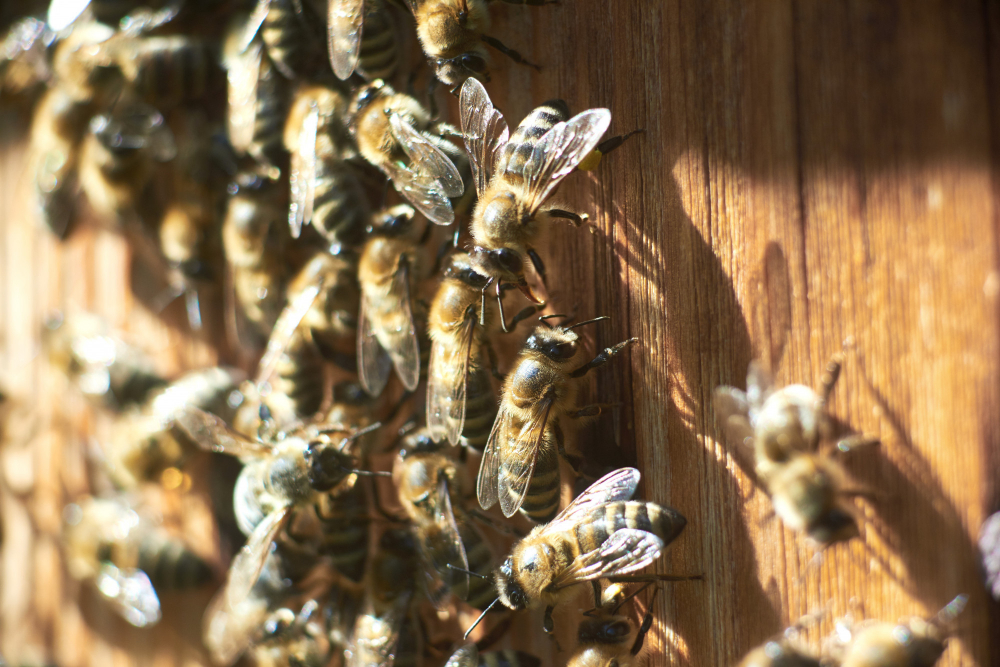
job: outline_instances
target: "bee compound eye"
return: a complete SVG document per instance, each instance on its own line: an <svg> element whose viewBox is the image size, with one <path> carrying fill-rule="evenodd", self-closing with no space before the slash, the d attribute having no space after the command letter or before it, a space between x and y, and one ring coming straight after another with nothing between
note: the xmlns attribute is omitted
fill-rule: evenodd
<svg viewBox="0 0 1000 667"><path fill-rule="evenodd" d="M494 256L498 264L504 269L512 273L520 273L523 268L523 263L517 252L507 248L500 248L494 252Z"/></svg>
<svg viewBox="0 0 1000 667"><path fill-rule="evenodd" d="M480 56L472 54L466 54L460 57L459 61L462 66L474 72L483 72L486 68L486 60Z"/></svg>

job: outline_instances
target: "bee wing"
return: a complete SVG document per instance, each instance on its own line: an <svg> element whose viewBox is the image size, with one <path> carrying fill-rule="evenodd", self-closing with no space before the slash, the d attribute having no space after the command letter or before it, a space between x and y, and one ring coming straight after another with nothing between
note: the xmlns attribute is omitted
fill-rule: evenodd
<svg viewBox="0 0 1000 667"><path fill-rule="evenodd" d="M453 446L458 444L464 425L466 405L466 385L470 367L472 347L475 336L476 316L472 313L466 316L459 338L459 346L450 346L435 342L432 346L428 374L427 401L426 417L428 430L432 439L439 442L446 437ZM460 373L451 372L456 367L461 369Z"/></svg>
<svg viewBox="0 0 1000 667"><path fill-rule="evenodd" d="M664 540L653 534L645 531L633 529L623 529L616 532L597 549L580 555L553 581L553 588L558 589L586 581L634 572L647 566L660 556L664 547Z"/></svg>
<svg viewBox="0 0 1000 667"><path fill-rule="evenodd" d="M410 594L402 595L392 607L379 616L375 616L370 603L365 613L356 624L351 641L351 650L347 662L348 667L392 667L395 657L395 652L408 610ZM359 634L358 629L362 623L367 623L371 625L367 632Z"/></svg>
<svg viewBox="0 0 1000 667"><path fill-rule="evenodd" d="M469 564L466 551L453 510L449 491L447 478L442 476L439 482L437 491L438 499L435 508L435 524L441 529L440 538L443 542L443 549L437 552L444 555L435 566L449 584L452 591L460 598L464 600L468 597L469 587L469 575L461 570L469 571Z"/></svg>
<svg viewBox="0 0 1000 667"><path fill-rule="evenodd" d="M569 526L575 524L578 517L588 513L598 506L615 501L628 500L634 495L641 477L640 473L636 468L626 467L611 472L594 483L580 494L545 527L555 530L564 530Z"/></svg>
<svg viewBox="0 0 1000 667"><path fill-rule="evenodd" d="M476 79L468 78L463 85L460 94L461 126L473 176L476 186L477 196L482 197L494 171L500 150L507 144L509 136L508 126L502 114L495 109L483 85Z"/></svg>
<svg viewBox="0 0 1000 667"><path fill-rule="evenodd" d="M249 18L246 25L245 30L240 43L240 51L246 51L247 49L254 40L267 16L270 4L270 0L259 0Z"/></svg>
<svg viewBox="0 0 1000 667"><path fill-rule="evenodd" d="M261 575L270 552L272 543L291 515L291 505L287 504L277 508L269 514L256 526L245 544L235 556L231 564L225 588L226 604L231 608L235 608L245 600Z"/></svg>
<svg viewBox="0 0 1000 667"><path fill-rule="evenodd" d="M479 663L479 656L477 647L474 643L468 642L456 650L449 658L444 667L476 667Z"/></svg>
<svg viewBox="0 0 1000 667"><path fill-rule="evenodd" d="M290 186L290 200L288 220L293 238L299 238L303 224L308 224L312 220L314 202L316 171L316 146L319 111L315 106L304 120L299 135L296 150L291 153L289 182Z"/></svg>
<svg viewBox="0 0 1000 667"><path fill-rule="evenodd" d="M144 627L155 624L160 620L161 616L159 599L146 573L138 569L124 568L120 569L109 563L102 563L95 582L99 591L113 606L117 612L131 624L137 627Z"/></svg>
<svg viewBox="0 0 1000 667"><path fill-rule="evenodd" d="M246 153L252 143L257 113L257 94L262 62L262 46L260 42L254 42L250 47L240 54L231 62L227 64L228 94L229 111L227 115L228 133L233 148L240 153Z"/></svg>
<svg viewBox="0 0 1000 667"><path fill-rule="evenodd" d="M195 443L206 450L240 457L247 456L263 456L271 453L271 448L263 443L252 440L230 428L222 419L213 414L204 411L194 406L189 405L179 408L173 417L173 423L177 426Z"/></svg>
<svg viewBox="0 0 1000 667"><path fill-rule="evenodd" d="M370 307L366 293L362 290L359 316L357 354L359 379L362 386L369 395L376 397L380 395L387 384L391 368L391 361L379 342L374 329L372 320L368 311Z"/></svg>
<svg viewBox="0 0 1000 667"><path fill-rule="evenodd" d="M597 145L610 124L611 114L607 109L590 109L575 116L568 121L556 124L539 141L525 165L523 172L528 188L526 204L529 212L533 215L558 185Z"/></svg>
<svg viewBox="0 0 1000 667"><path fill-rule="evenodd" d="M354 72L359 60L364 11L364 0L328 0L327 29L329 58L334 72L340 80L346 80Z"/></svg>
<svg viewBox="0 0 1000 667"><path fill-rule="evenodd" d="M536 465L539 451L545 432L545 427L551 408L554 403L554 394L550 393L532 405L530 418L518 434L514 443L506 443L513 452L505 461L507 468L506 474L499 476L498 492L501 508L506 518L514 515L523 503Z"/></svg>
<svg viewBox="0 0 1000 667"><path fill-rule="evenodd" d="M734 444L745 445L752 442L753 430L748 418L749 406L746 393L733 387L721 386L714 389L713 400L717 419L722 427L729 442Z"/></svg>
<svg viewBox="0 0 1000 667"><path fill-rule="evenodd" d="M301 291L283 310L275 324L263 355L258 365L256 384L258 388L270 379L276 368L278 361L294 335L301 321L308 312L324 287L325 277L317 272L314 282Z"/></svg>
<svg viewBox="0 0 1000 667"><path fill-rule="evenodd" d="M423 175L432 176L440 183L442 192L449 197L460 197L466 189L460 173L448 155L398 114L394 113L389 119L393 135L399 143L410 160L412 170Z"/></svg>
<svg viewBox="0 0 1000 667"><path fill-rule="evenodd" d="M382 167L398 192L412 205L430 220L436 224L443 225L451 224L454 220L454 213L450 200L443 190L440 182L436 177L419 173L404 167L390 163L386 163Z"/></svg>
<svg viewBox="0 0 1000 667"><path fill-rule="evenodd" d="M215 664L224 667L232 664L252 642L267 617L267 603L264 599L253 596L247 598L235 608L230 608L226 603L226 590L222 589L215 595L206 608L203 627L203 638Z"/></svg>
<svg viewBox="0 0 1000 667"><path fill-rule="evenodd" d="M413 316L410 289L410 277L409 263L404 258L401 262L393 277L390 292L400 304L402 311L402 317L406 327L399 344L388 350L389 355L404 386L409 392L415 390L419 381L420 369L419 343Z"/></svg>
<svg viewBox="0 0 1000 667"><path fill-rule="evenodd" d="M501 435L506 432L512 416L506 398L501 403L499 410L484 451L477 480L477 497L481 507L488 510L497 503L499 496L499 486L498 482L499 474L500 455L499 451Z"/></svg>

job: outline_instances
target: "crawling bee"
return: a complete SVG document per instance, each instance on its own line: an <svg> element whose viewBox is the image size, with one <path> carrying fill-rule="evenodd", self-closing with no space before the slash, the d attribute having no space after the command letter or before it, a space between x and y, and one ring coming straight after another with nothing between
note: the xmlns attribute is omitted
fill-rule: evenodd
<svg viewBox="0 0 1000 667"><path fill-rule="evenodd" d="M637 660L652 622L652 611L647 611L639 628L629 617L618 614L618 608L633 596L626 596L623 585L613 584L604 590L594 615L583 619L579 626L577 638L578 642L567 663L569 667L631 667Z"/></svg>
<svg viewBox="0 0 1000 667"><path fill-rule="evenodd" d="M592 369L602 365L637 339L630 339L605 349L590 361L581 364L579 338L573 329L606 318L597 318L576 325L551 327L544 319L531 335L504 383L500 408L484 452L477 481L477 494L481 506L487 510L499 501L504 515L509 517L518 511L536 523L550 520L558 512L560 483L559 454L565 455L560 421L564 417L588 417L600 414L601 404L576 409L577 380Z"/></svg>
<svg viewBox="0 0 1000 667"><path fill-rule="evenodd" d="M833 433L833 426L825 406L840 373L842 359L838 354L829 364L818 393L805 385L791 385L776 391L771 376L756 362L752 362L748 371L747 392L724 386L716 389L714 399L717 416L731 442L752 443L757 475L771 499L776 513L789 528L804 531L813 542L824 547L837 542L846 541L858 535L858 527L852 514L841 505L841 498L849 494L844 488L844 472L831 451L818 451L822 440L829 440ZM856 447L878 442L869 437L854 434L836 444L837 451L847 452Z"/></svg>
<svg viewBox="0 0 1000 667"><path fill-rule="evenodd" d="M961 612L967 603L967 596L962 595L955 598L931 619L916 617L901 619L899 623L877 622L864 623L857 627L838 625L838 637L831 650L832 656L840 667L930 667L936 663L945 651L948 627Z"/></svg>
<svg viewBox="0 0 1000 667"><path fill-rule="evenodd" d="M48 320L42 334L43 346L51 363L67 375L85 396L107 407L120 408L143 403L154 391L167 383L166 379L156 372L150 359L141 351L112 334L106 322L96 315L88 313L58 314Z"/></svg>
<svg viewBox="0 0 1000 667"><path fill-rule="evenodd" d="M819 667L823 664L819 658L797 641L798 626L793 626L785 630L781 636L770 640L750 651L739 663L737 667Z"/></svg>
<svg viewBox="0 0 1000 667"><path fill-rule="evenodd" d="M529 257L544 283L544 267L533 246L543 230L543 224L554 218L566 218L578 225L583 221L581 215L554 208L542 208L565 176L575 170L597 147L611 120L608 109L589 109L569 119L566 103L560 100L549 101L528 114L511 136L502 114L495 109L484 87L474 79L468 79L462 87L460 98L461 124L478 197L470 227L474 248L472 253L477 270L496 279L499 297L500 281L515 283L532 301L539 302L528 287L524 270L525 254Z"/></svg>
<svg viewBox="0 0 1000 667"><path fill-rule="evenodd" d="M389 379L390 360L406 389L412 391L418 384L420 372L419 345L413 311L412 295L427 269L420 247L420 230L414 223L415 211L407 205L398 205L382 213L376 222L375 232L363 248L358 271L361 294L357 347L359 378L363 387L373 396L379 396Z"/></svg>
<svg viewBox="0 0 1000 667"><path fill-rule="evenodd" d="M243 49L259 34L270 59L286 79L310 78L322 73L326 62L321 25L323 13L315 0L298 1L294 0L259 0L240 36Z"/></svg>
<svg viewBox="0 0 1000 667"><path fill-rule="evenodd" d="M666 575L630 575L655 561L667 545L679 536L686 524L686 519L675 510L651 502L629 501L638 486L640 474L635 468L623 468L608 474L593 484L548 524L538 526L513 546L511 553L493 574L499 602L511 609L520 610L546 604L544 630L553 633L552 611L555 605L572 598L576 584L602 579L617 582L690 579L700 577L677 577Z"/></svg>
<svg viewBox="0 0 1000 667"><path fill-rule="evenodd" d="M424 564L428 595L435 603L442 600L446 592L452 592L473 606L482 609L493 599L493 593L487 576L491 568L492 552L481 534L470 524L468 515L463 511L458 469L455 462L422 430L408 436L393 468L393 476L400 503L411 523ZM469 571L482 575L470 579Z"/></svg>
<svg viewBox="0 0 1000 667"><path fill-rule="evenodd" d="M480 653L476 645L470 642L463 645L452 654L446 663L444 667L540 667L542 661L535 656L524 652L511 650L493 651Z"/></svg>
<svg viewBox="0 0 1000 667"><path fill-rule="evenodd" d="M418 566L417 548L410 533L403 529L389 529L379 539L379 547L370 560L365 579L365 598L361 613L356 620L348 649L345 653L346 667L411 667L418 664L423 651L421 637L414 612Z"/></svg>
<svg viewBox="0 0 1000 667"><path fill-rule="evenodd" d="M346 161L354 153L345 123L347 99L333 88L322 86L306 86L297 92L285 126L284 143L291 154L289 223L294 237L298 237L303 225L311 223L331 245L352 247L359 244L370 217L369 205L361 184L353 169Z"/></svg>
<svg viewBox="0 0 1000 667"><path fill-rule="evenodd" d="M330 0L328 4L328 51L334 73L342 80L348 79L355 70L366 80L391 78L399 64L399 52L395 29L384 3L380 0L371 0L366 4L364 0Z"/></svg>
<svg viewBox="0 0 1000 667"><path fill-rule="evenodd" d="M360 154L389 178L398 192L415 208L436 224L448 225L455 219L450 199L462 196L465 190L461 174L453 161L462 159L461 150L441 137L449 135L458 136L458 131L444 123L433 121L429 112L413 97L396 91L380 79L358 89L352 100L349 113L351 130L354 135Z"/></svg>
<svg viewBox="0 0 1000 667"><path fill-rule="evenodd" d="M206 562L169 534L135 511L121 498L85 498L65 508L63 540L69 572L77 580L93 581L99 591L128 622L139 627L155 624L160 618L160 606L157 591L191 589L212 580L212 571Z"/></svg>

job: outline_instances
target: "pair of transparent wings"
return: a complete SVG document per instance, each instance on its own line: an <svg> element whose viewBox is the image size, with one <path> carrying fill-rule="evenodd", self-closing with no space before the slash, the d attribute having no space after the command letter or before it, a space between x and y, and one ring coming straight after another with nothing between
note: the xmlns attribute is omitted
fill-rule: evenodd
<svg viewBox="0 0 1000 667"><path fill-rule="evenodd" d="M388 302L398 304L401 309L400 318L404 323L404 330L385 337L394 339L397 343L386 350L379 339L379 318L372 317L375 307L367 290L362 289L359 320L357 349L360 383L367 393L375 397L380 396L386 385L393 365L407 391L414 391L419 381L420 367L419 344L412 309L409 264L404 260L399 263L390 280Z"/></svg>
<svg viewBox="0 0 1000 667"><path fill-rule="evenodd" d="M466 408L466 389L478 322L475 312L467 311L452 345L437 340L432 344L428 372L426 419L429 434L436 443L447 439L450 444L458 445L464 425Z"/></svg>
<svg viewBox="0 0 1000 667"><path fill-rule="evenodd" d="M622 529L615 532L596 549L579 555L553 579L551 587L556 590L587 581L631 573L650 565L662 552L665 546L663 540L653 533L636 529ZM549 523L542 527L539 538L544 540L547 534L557 535L574 534L579 523L590 521L591 514L603 505L614 502L629 500L634 494L640 479L640 472L633 468L622 468L608 474L590 486Z"/></svg>
<svg viewBox="0 0 1000 667"><path fill-rule="evenodd" d="M161 617L159 600L155 590L146 573L139 569L129 568L119 568L109 563L102 563L96 577L95 584L102 595L126 621L137 627L146 627L157 623Z"/></svg>
<svg viewBox="0 0 1000 667"><path fill-rule="evenodd" d="M610 124L611 114L607 109L590 109L552 127L537 143L523 169L526 186L523 204L529 215L535 214L565 176L575 170L583 159L593 151ZM474 78L468 78L463 85L460 94L461 126L478 196L482 197L492 179L503 172L505 166L501 162L501 154L509 139L509 129L503 116L494 106L482 84Z"/></svg>
<svg viewBox="0 0 1000 667"><path fill-rule="evenodd" d="M467 599L469 591L469 564L466 550L454 512L448 485L447 478L442 475L436 490L436 500L434 504L433 520L418 530L418 542L424 567L424 587L428 597L436 607L441 608L448 593L453 593L461 599Z"/></svg>
<svg viewBox="0 0 1000 667"><path fill-rule="evenodd" d="M499 501L502 511L507 518L514 515L524 502L546 433L546 427L556 394L550 389L529 407L529 416L518 429L518 417L509 398L504 396L484 451L477 482L477 497L482 508L489 509ZM505 474L500 474L501 462L505 468Z"/></svg>

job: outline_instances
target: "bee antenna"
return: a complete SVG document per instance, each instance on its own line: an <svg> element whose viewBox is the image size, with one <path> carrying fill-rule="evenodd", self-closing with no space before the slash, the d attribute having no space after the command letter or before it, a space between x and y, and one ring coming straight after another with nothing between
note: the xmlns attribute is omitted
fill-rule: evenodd
<svg viewBox="0 0 1000 667"><path fill-rule="evenodd" d="M468 629L464 635L462 640L468 640L468 638L471 633L475 628L483 619L490 610L500 601L499 597L498 597L486 607L480 615L472 625Z"/></svg>
<svg viewBox="0 0 1000 667"><path fill-rule="evenodd" d="M447 566L449 569L456 571L483 579L488 579L488 577L479 573L466 569L455 566L449 563Z"/></svg>
<svg viewBox="0 0 1000 667"><path fill-rule="evenodd" d="M601 321L610 319L610 316L602 316L591 319L584 321L568 327L566 327L567 330L571 330L585 325Z"/></svg>
<svg viewBox="0 0 1000 667"><path fill-rule="evenodd" d="M388 471L373 471L354 469L344 466L340 466L342 470L361 476L373 477L380 476L391 477L392 473Z"/></svg>
<svg viewBox="0 0 1000 667"><path fill-rule="evenodd" d="M938 623L942 625L952 622L964 609L968 601L968 596L963 594L958 596L939 611L935 618Z"/></svg>
<svg viewBox="0 0 1000 667"><path fill-rule="evenodd" d="M369 426L356 431L342 441L339 449L342 451L346 448L348 444L355 441L359 438L379 428L382 426L381 422L377 422Z"/></svg>

